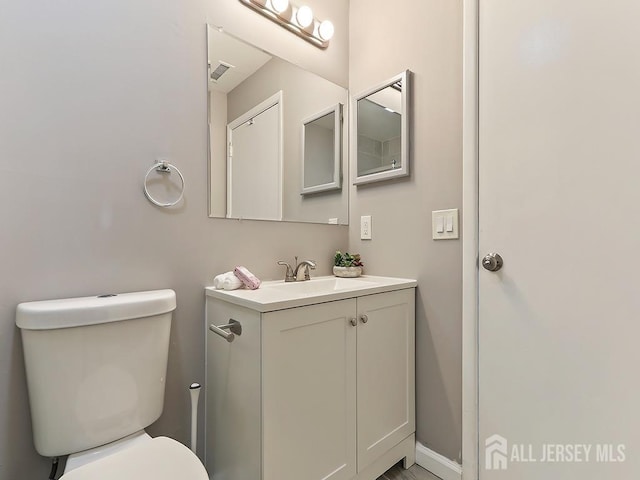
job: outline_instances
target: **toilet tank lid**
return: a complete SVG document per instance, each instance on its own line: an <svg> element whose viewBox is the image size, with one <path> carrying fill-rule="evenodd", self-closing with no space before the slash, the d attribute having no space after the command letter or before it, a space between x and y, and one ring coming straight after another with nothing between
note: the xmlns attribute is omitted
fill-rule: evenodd
<svg viewBox="0 0 640 480"><path fill-rule="evenodd" d="M194 453L180 443L167 437L158 437L151 440L88 464L82 466L63 475L59 480L138 480L143 479L166 480L208 480L207 472Z"/></svg>
<svg viewBox="0 0 640 480"><path fill-rule="evenodd" d="M16 314L16 324L19 328L30 330L44 330L85 326L151 316L170 312L176 309L176 296L174 291L170 289L118 294L113 294L85 297L29 302L18 304Z"/></svg>

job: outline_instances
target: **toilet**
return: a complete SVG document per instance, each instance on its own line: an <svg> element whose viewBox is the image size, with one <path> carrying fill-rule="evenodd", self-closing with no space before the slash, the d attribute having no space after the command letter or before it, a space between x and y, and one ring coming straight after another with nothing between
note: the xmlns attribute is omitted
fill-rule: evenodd
<svg viewBox="0 0 640 480"><path fill-rule="evenodd" d="M48 457L69 456L61 480L138 480L145 477L160 480L209 480L205 468L193 452L182 444L167 437L151 437L143 430L159 418L163 410L171 318L176 306L175 292L169 289L153 291L23 303L17 306L16 325L21 329L35 448L39 454Z"/></svg>

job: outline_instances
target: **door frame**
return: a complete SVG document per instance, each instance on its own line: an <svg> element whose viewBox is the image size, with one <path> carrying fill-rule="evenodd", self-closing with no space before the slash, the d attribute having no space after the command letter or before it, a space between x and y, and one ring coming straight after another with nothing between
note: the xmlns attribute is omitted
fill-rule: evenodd
<svg viewBox="0 0 640 480"><path fill-rule="evenodd" d="M479 186L478 182L479 164L479 4L479 0L463 0L463 169L462 173L463 199L463 226L462 249L463 253L462 288L462 470L462 480L477 480L479 475L480 447L478 423L479 424L478 348L478 296L479 214L478 202Z"/></svg>

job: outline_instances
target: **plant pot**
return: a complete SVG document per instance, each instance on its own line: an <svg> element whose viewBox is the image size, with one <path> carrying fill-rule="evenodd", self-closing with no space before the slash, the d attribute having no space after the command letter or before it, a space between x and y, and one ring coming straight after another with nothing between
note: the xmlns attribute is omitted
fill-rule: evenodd
<svg viewBox="0 0 640 480"><path fill-rule="evenodd" d="M333 266L333 274L338 277L351 278L359 277L362 273L362 267L358 266L354 267L345 267Z"/></svg>

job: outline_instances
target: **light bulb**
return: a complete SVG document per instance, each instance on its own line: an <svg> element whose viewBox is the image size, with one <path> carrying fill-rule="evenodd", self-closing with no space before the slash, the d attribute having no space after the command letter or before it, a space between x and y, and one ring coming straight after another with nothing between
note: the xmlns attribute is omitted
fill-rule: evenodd
<svg viewBox="0 0 640 480"><path fill-rule="evenodd" d="M334 33L334 26L332 22L327 20L321 22L318 28L318 33L320 37L323 41L328 41L333 37Z"/></svg>
<svg viewBox="0 0 640 480"><path fill-rule="evenodd" d="M271 0L271 4L273 9L276 13L280 14L286 11L289 7L289 0Z"/></svg>
<svg viewBox="0 0 640 480"><path fill-rule="evenodd" d="M308 27L313 24L314 17L313 16L313 12L311 8L307 6L301 6L296 13L296 21L303 29Z"/></svg>

